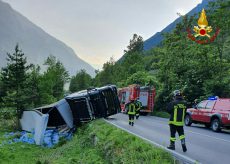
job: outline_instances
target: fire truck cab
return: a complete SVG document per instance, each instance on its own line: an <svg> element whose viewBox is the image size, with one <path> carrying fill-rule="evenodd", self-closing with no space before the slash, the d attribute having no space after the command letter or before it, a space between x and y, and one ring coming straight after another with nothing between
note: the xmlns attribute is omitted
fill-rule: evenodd
<svg viewBox="0 0 230 164"><path fill-rule="evenodd" d="M154 104L155 93L155 89L154 87L146 86L142 86L135 84L131 85L127 86L129 87L120 88L118 91L118 96L120 101L121 111L122 112L127 113L127 103L129 103L131 99L135 99L139 97L139 101L141 101L142 105L140 112L144 113L148 113L153 112Z"/></svg>

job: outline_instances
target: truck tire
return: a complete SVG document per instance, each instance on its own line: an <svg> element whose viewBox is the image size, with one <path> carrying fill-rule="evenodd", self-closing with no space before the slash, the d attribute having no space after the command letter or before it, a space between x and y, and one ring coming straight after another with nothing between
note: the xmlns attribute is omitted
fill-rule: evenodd
<svg viewBox="0 0 230 164"><path fill-rule="evenodd" d="M192 122L191 116L188 114L186 114L184 121L186 126L191 126Z"/></svg>
<svg viewBox="0 0 230 164"><path fill-rule="evenodd" d="M150 113L146 112L141 112L140 111L141 115L146 116Z"/></svg>
<svg viewBox="0 0 230 164"><path fill-rule="evenodd" d="M222 129L220 129L221 125L220 120L218 118L214 118L211 122L211 128L214 132L218 132Z"/></svg>

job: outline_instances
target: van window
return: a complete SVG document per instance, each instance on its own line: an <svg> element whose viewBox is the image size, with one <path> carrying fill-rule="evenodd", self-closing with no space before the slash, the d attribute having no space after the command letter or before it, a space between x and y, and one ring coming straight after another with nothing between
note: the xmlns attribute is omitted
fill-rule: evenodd
<svg viewBox="0 0 230 164"><path fill-rule="evenodd" d="M215 103L215 101L208 101L206 107L204 108L208 109L212 109Z"/></svg>
<svg viewBox="0 0 230 164"><path fill-rule="evenodd" d="M203 101L201 102L197 105L198 110L199 109L204 109L207 103L207 101Z"/></svg>

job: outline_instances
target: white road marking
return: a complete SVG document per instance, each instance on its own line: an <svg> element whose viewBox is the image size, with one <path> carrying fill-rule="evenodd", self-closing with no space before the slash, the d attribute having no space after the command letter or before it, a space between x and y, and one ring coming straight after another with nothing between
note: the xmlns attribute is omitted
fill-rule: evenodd
<svg viewBox="0 0 230 164"><path fill-rule="evenodd" d="M183 159L184 161L184 162L196 164L199 163L199 162L187 156L181 154L175 151L170 150L163 146L155 142L141 136L132 132L131 131L124 128L116 124L105 119L103 119L107 122L125 131L129 132L129 133L134 135L153 144L153 145L157 145L156 146L161 148L164 149L164 150L169 152L175 156L180 159Z"/></svg>
<svg viewBox="0 0 230 164"><path fill-rule="evenodd" d="M228 140L227 140L220 138L215 137L204 134L198 133L199 132L194 132L189 130L185 130L185 131L196 134L207 137L218 140L230 143L230 141Z"/></svg>
<svg viewBox="0 0 230 164"><path fill-rule="evenodd" d="M229 140L225 140L226 139L218 138L218 137L213 137L214 136L206 135L206 134L198 133L198 132L195 132L190 130L185 130L185 132L195 133L193 133L201 136L209 137L209 138L216 139L216 140L220 140L221 141L227 142L230 143L230 141ZM166 126L164 121L158 120L157 121L159 121L158 124L161 124L162 125L162 123L164 123L163 125L165 125ZM157 123L157 122L154 122L154 123ZM162 123L159 123L159 122L162 122Z"/></svg>

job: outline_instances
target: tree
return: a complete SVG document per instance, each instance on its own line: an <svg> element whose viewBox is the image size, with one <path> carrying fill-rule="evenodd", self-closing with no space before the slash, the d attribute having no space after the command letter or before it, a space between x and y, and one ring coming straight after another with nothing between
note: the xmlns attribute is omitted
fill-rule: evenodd
<svg viewBox="0 0 230 164"><path fill-rule="evenodd" d="M0 73L0 104L2 104L3 103L2 98L4 96L5 93L4 93L4 86L3 87L2 74ZM2 106L2 105L1 106Z"/></svg>
<svg viewBox="0 0 230 164"><path fill-rule="evenodd" d="M79 90L84 90L90 87L92 83L92 79L90 75L86 72L87 71L83 69L81 70L80 71L80 72L76 74L77 75L71 78L69 90L72 92L81 91Z"/></svg>
<svg viewBox="0 0 230 164"><path fill-rule="evenodd" d="M127 47L128 50L124 50L125 53L139 52L143 52L143 39L142 37L137 35L138 34L134 34L132 39L130 41L129 45Z"/></svg>
<svg viewBox="0 0 230 164"><path fill-rule="evenodd" d="M110 84L114 84L116 82L117 76L116 72L117 67L115 65L115 61L112 56L110 59L110 60L103 64L103 68L102 68L103 70L99 72L96 76L94 80L94 85L99 86Z"/></svg>
<svg viewBox="0 0 230 164"><path fill-rule="evenodd" d="M123 57L124 58L122 62L120 64L121 71L117 73L119 74L118 75L121 79L125 79L131 75L139 71L144 71L143 60L143 39L142 37L137 35L138 34L134 34L132 39L131 39L129 44L127 47L128 50L124 50L125 54Z"/></svg>
<svg viewBox="0 0 230 164"><path fill-rule="evenodd" d="M127 85L135 84L144 85L145 85L146 81L147 74L148 73L144 72L138 71L140 72L135 73L128 77L126 81Z"/></svg>
<svg viewBox="0 0 230 164"><path fill-rule="evenodd" d="M40 85L42 75L40 73L40 66L36 65L38 66L32 66L32 67L31 71L27 73L27 77L26 84L27 88L25 89L25 93L28 95L30 95L28 99L28 107L33 108L33 107L37 107L41 105L41 89L39 87L39 83Z"/></svg>
<svg viewBox="0 0 230 164"><path fill-rule="evenodd" d="M143 58L143 39L142 37L137 35L138 34L134 34L132 39L130 41L129 45L127 46L127 50L124 50L125 54L121 60L117 62L115 62L113 58L109 58L111 59L103 65L103 70L99 72L97 72L97 74L94 80L94 84L97 86L105 85L110 84L115 84L119 86L120 87L126 85L126 81L128 77L135 73L139 71L144 71Z"/></svg>
<svg viewBox="0 0 230 164"><path fill-rule="evenodd" d="M64 94L64 85L69 79L69 75L68 73L61 62L54 57L55 56L50 55L46 60L44 64L45 65L49 67L47 69L41 77L41 80L39 84L39 87L41 91L41 103L43 104L52 103L62 98Z"/></svg>
<svg viewBox="0 0 230 164"><path fill-rule="evenodd" d="M22 111L26 106L27 102L28 104L27 98L28 100L29 95L26 94L25 91L27 87L26 82L27 75L27 71L31 68L31 65L27 65L27 60L25 56L24 58L24 53L19 49L19 45L17 44L15 48L15 50L13 54L7 53L7 66L3 68L2 69L2 83L4 89L3 93L4 91L3 104L4 106L12 108L12 109L17 111L18 120Z"/></svg>
<svg viewBox="0 0 230 164"><path fill-rule="evenodd" d="M170 94L173 90L178 89L182 90L186 99L190 102L197 98L202 98L207 97L211 95L217 95L221 97L229 96L228 91L230 90L229 83L229 75L230 67L229 62L228 55L223 55L225 50L222 46L227 44L225 44L229 35L229 22L218 19L223 17L227 19L230 15L228 6L228 11L223 11L226 9L217 8L217 6L223 6L222 2L215 2L215 11L209 11L209 16L212 21L210 24L216 25L218 21L220 26L224 33L220 33L220 34L215 41L209 44L204 44L200 45L188 39L186 29L188 28L192 28L192 25L196 24L197 19L193 17L188 18L183 16L183 21L177 25L175 30L169 34L165 34L165 38L162 46L157 49L153 50L153 55L160 54L153 62L157 62L152 64L153 68L158 69L157 77L163 85L163 87L158 95L160 101L157 101L158 107L164 108L170 98ZM200 39L206 39L205 37Z"/></svg>

